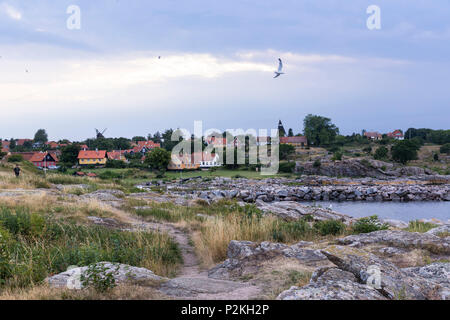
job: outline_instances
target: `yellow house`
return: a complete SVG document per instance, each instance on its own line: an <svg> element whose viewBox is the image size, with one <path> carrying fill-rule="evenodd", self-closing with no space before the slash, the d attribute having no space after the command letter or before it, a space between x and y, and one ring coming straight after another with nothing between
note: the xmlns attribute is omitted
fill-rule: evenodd
<svg viewBox="0 0 450 320"><path fill-rule="evenodd" d="M200 164L199 163L195 163L193 155L183 155L175 156L177 155L172 155L167 169L170 170L195 170L199 168Z"/></svg>
<svg viewBox="0 0 450 320"><path fill-rule="evenodd" d="M107 160L106 153L106 151L104 150L88 151L90 150L81 150L79 153L78 158L80 166L81 165L105 165Z"/></svg>

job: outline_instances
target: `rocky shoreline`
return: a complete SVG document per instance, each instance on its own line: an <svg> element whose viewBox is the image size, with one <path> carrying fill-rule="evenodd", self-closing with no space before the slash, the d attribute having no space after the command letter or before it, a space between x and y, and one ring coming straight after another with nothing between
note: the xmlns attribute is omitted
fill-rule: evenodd
<svg viewBox="0 0 450 320"><path fill-rule="evenodd" d="M309 177L301 179L264 179L260 180L221 178L193 178L169 182L148 183L137 187L146 190L152 190L157 187L163 192L194 198L206 200L215 200L223 198L240 200L249 203L260 201L268 202L281 201L381 201L407 202L412 201L450 201L450 178L446 176L436 176L428 177L419 176L406 179L400 179L387 181L375 179L333 179L325 177Z"/></svg>

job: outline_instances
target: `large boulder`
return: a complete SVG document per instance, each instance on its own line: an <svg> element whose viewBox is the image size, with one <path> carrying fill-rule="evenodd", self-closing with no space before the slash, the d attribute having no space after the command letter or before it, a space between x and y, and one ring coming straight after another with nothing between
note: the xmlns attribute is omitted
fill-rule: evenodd
<svg viewBox="0 0 450 320"><path fill-rule="evenodd" d="M216 279L227 279L238 278L246 274L257 272L263 264L271 260L282 258L283 259L290 259L294 260L300 264L305 266L314 267L329 263L325 256L318 250L304 248L305 245L309 245L311 243L303 242L289 246L285 244L268 242L256 243L248 241L233 241L229 243L227 254L227 260L208 271L208 277Z"/></svg>
<svg viewBox="0 0 450 320"><path fill-rule="evenodd" d="M119 264L108 262L100 262L95 265L105 269L104 273L107 274L111 273L113 275L116 282L137 281L160 281L165 279L165 278L155 275L152 271L145 268L134 267L124 264ZM80 289L84 286L80 281L80 276L85 275L89 267L85 266L83 267L75 267L63 272L47 278L46 281L51 287L62 288L70 287L74 289Z"/></svg>
<svg viewBox="0 0 450 320"><path fill-rule="evenodd" d="M279 300L386 300L386 298L375 289L369 285L358 283L356 278L352 273L335 268L329 268L319 275L317 276L313 275L312 279L308 285L301 287L294 286L280 294L277 298Z"/></svg>

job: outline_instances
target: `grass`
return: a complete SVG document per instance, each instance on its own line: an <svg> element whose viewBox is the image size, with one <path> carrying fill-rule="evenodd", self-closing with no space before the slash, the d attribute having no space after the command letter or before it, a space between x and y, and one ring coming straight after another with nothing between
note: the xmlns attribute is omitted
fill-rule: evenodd
<svg viewBox="0 0 450 320"><path fill-rule="evenodd" d="M406 230L406 231L413 232L417 232L424 233L432 229L437 227L437 225L431 223L418 221L419 220L413 220L415 221L410 221L407 229Z"/></svg>
<svg viewBox="0 0 450 320"><path fill-rule="evenodd" d="M306 219L295 221L285 221L273 215L265 215L253 205L240 206L237 202L230 200L220 200L209 205L200 201L191 206L179 206L172 203L158 203L152 202L146 204L133 200L124 207L147 220L171 222L180 227L188 229L192 235L192 241L195 247L197 254L205 267L211 266L226 259L227 248L231 240L244 240L258 242L267 241L289 243L294 243L302 240L309 241L333 237L344 234L350 234L350 230L338 222L322 222L314 224ZM145 208L132 209L141 206Z"/></svg>
<svg viewBox="0 0 450 320"><path fill-rule="evenodd" d="M0 272L0 289L10 288L23 288L41 283L47 276L64 271L71 265L86 265L97 262L104 261L118 262L149 269L160 275L167 276L174 275L181 260L181 255L177 246L168 235L150 232L128 232L110 229L101 226L81 225L56 216L50 213L46 215L23 206L15 206L0 204ZM64 212L64 208L54 207L55 211Z"/></svg>
<svg viewBox="0 0 450 320"><path fill-rule="evenodd" d="M162 299L167 300L169 298L157 290L156 286L151 285L147 286L132 284L122 284L104 293L99 293L91 289L76 290L51 288L47 285L43 284L28 288L12 288L4 289L0 294L0 300L160 300Z"/></svg>

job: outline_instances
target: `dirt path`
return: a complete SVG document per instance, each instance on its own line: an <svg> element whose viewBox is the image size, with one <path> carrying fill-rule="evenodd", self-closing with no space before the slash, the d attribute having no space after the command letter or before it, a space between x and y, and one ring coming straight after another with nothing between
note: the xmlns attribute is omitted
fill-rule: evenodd
<svg viewBox="0 0 450 320"><path fill-rule="evenodd" d="M246 283L241 282L220 280L209 278L207 271L201 269L199 260L195 253L194 247L190 244L189 235L183 231L169 223L159 222L147 222L128 215L129 220L132 225L134 230L148 230L166 233L177 243L181 251L183 259L183 265L178 276L170 280L163 284L160 290L165 294L178 299L226 300L246 300L256 298L261 291L259 287Z"/></svg>

